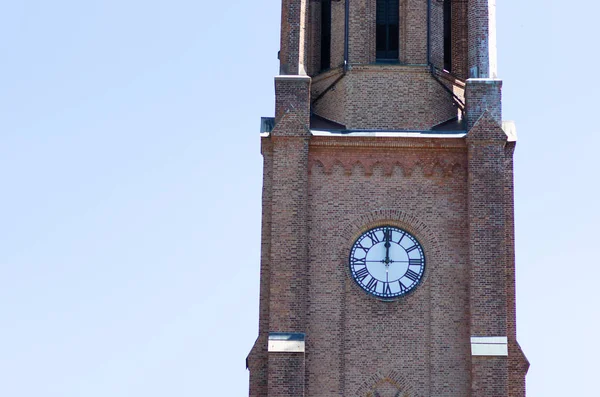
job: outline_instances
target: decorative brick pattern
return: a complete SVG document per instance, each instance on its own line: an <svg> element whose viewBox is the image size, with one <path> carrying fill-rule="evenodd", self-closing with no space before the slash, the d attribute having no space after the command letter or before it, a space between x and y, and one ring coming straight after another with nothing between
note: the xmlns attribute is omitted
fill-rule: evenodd
<svg viewBox="0 0 600 397"><path fill-rule="evenodd" d="M385 397L407 397L415 394L415 392L408 381L397 371L393 370L386 374L377 373L365 380L364 384L359 389L353 396L361 396L374 397L378 396Z"/></svg>
<svg viewBox="0 0 600 397"><path fill-rule="evenodd" d="M377 149L368 150L339 152L328 150L312 151L309 157L309 173L316 165L322 167L324 174L331 174L335 166L341 166L347 176L357 171L366 176L372 176L376 168L382 168L385 176L390 176L396 171L407 177L411 176L416 168L420 168L425 176L441 175L447 177L451 176L456 172L464 172L466 168L463 157L452 153L438 153L430 151L416 151L408 153L404 156L398 157L393 151Z"/></svg>

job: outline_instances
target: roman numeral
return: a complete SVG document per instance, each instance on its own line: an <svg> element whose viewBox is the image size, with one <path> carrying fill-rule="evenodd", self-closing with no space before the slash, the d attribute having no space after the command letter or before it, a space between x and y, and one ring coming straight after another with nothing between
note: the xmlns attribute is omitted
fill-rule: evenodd
<svg viewBox="0 0 600 397"><path fill-rule="evenodd" d="M377 232L370 232L365 235L370 238L372 242L372 245L374 245L380 242L379 238L376 233Z"/></svg>
<svg viewBox="0 0 600 397"><path fill-rule="evenodd" d="M355 277L357 280L362 282L369 274L369 273L366 267L363 268L355 272Z"/></svg>
<svg viewBox="0 0 600 397"><path fill-rule="evenodd" d="M415 281L419 279L419 274L409 269L405 274L404 276L405 276L414 282Z"/></svg>
<svg viewBox="0 0 600 397"><path fill-rule="evenodd" d="M391 289L390 284L386 282L383 287L383 294L386 295L391 295L392 293Z"/></svg>
<svg viewBox="0 0 600 397"><path fill-rule="evenodd" d="M378 280L374 278L371 278L371 279L366 286L367 289L371 291L376 291L377 286L378 284Z"/></svg>
<svg viewBox="0 0 600 397"><path fill-rule="evenodd" d="M400 237L400 238L397 243L398 244L400 244L404 237L405 237L406 233L402 231L398 232L401 234Z"/></svg>
<svg viewBox="0 0 600 397"><path fill-rule="evenodd" d="M352 259L351 261L353 265L366 265L366 258L367 257L363 258L352 257Z"/></svg>
<svg viewBox="0 0 600 397"><path fill-rule="evenodd" d="M361 242L357 242L355 246L360 249L362 249L366 254L369 250L369 248L365 248L362 244Z"/></svg>
<svg viewBox="0 0 600 397"><path fill-rule="evenodd" d="M420 259L409 259L409 265L416 265L421 266L422 262L422 259L418 258Z"/></svg>
<svg viewBox="0 0 600 397"><path fill-rule="evenodd" d="M399 285L400 289L401 294L402 293L406 292L407 288L404 286L400 280L398 280Z"/></svg>
<svg viewBox="0 0 600 397"><path fill-rule="evenodd" d="M392 239L392 230L390 229L385 229L384 232L384 239L387 243L388 242Z"/></svg>
<svg viewBox="0 0 600 397"><path fill-rule="evenodd" d="M418 246L417 245L413 245L412 247L405 249L407 253L409 253L418 248Z"/></svg>

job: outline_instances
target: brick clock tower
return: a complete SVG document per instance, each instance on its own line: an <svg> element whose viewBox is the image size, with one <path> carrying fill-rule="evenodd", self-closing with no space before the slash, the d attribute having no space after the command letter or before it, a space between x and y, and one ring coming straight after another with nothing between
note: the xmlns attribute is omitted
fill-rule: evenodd
<svg viewBox="0 0 600 397"><path fill-rule="evenodd" d="M495 0L283 0L279 77L275 77L275 117L262 119L261 146L264 163L259 335L248 357L251 397L525 397L525 376L529 365L516 339L513 185L513 154L516 139L514 124L502 121L501 82L496 75Z"/></svg>

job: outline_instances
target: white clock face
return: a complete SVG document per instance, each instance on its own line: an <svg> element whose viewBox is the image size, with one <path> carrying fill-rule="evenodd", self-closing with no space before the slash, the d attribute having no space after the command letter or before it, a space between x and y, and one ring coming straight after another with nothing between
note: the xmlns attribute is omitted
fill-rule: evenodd
<svg viewBox="0 0 600 397"><path fill-rule="evenodd" d="M402 296L412 291L421 282L425 268L425 258L423 250L416 238L406 231L392 226L383 226L371 229L362 234L352 246L349 261L350 269L352 277L361 288L370 294L383 299L391 299Z"/></svg>

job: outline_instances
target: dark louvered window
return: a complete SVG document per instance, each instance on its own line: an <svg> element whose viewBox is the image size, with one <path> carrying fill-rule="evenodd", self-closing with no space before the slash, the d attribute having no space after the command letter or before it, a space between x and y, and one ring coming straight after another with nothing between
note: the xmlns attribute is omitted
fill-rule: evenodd
<svg viewBox="0 0 600 397"><path fill-rule="evenodd" d="M451 71L452 63L451 61L452 57L452 0L445 0L444 3L443 13L444 29L444 67L447 71Z"/></svg>
<svg viewBox="0 0 600 397"><path fill-rule="evenodd" d="M331 37L331 0L322 0L321 5L321 70L325 70L330 68L330 59Z"/></svg>
<svg viewBox="0 0 600 397"><path fill-rule="evenodd" d="M378 61L397 61L399 54L399 0L377 0L376 9L376 57Z"/></svg>

